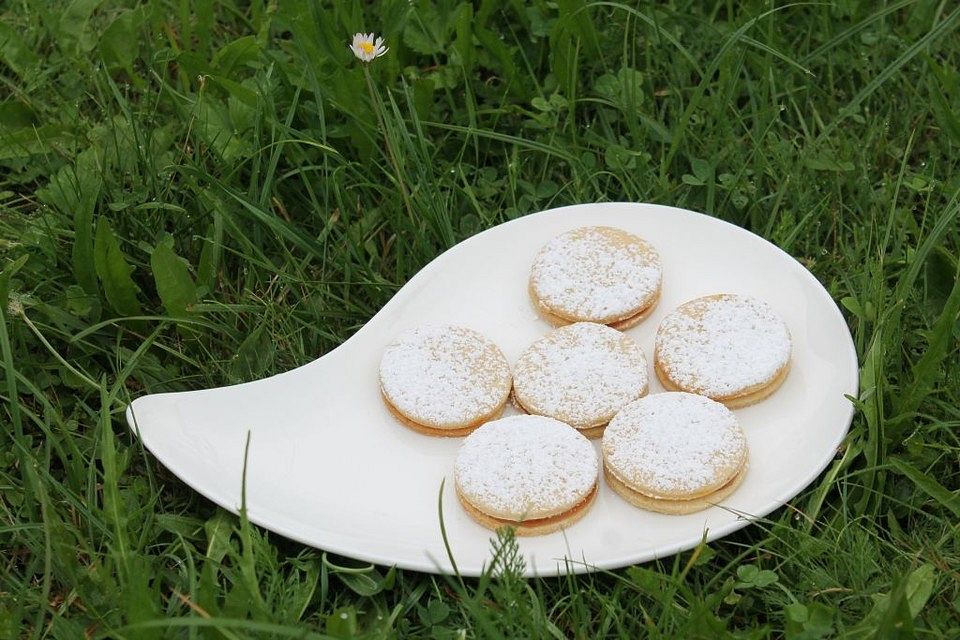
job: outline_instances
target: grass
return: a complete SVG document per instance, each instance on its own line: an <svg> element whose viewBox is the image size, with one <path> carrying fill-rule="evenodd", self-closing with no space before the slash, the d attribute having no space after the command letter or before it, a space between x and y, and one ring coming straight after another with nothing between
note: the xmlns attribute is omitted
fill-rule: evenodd
<svg viewBox="0 0 960 640"><path fill-rule="evenodd" d="M233 3L227 0L131 2L17 0L0 8L0 355L0 638L631 637L939 638L960 636L960 322L960 153L960 9L946 1L794 3L674 0L670 3L439 1ZM418 269L455 242L497 223L554 205L610 200L653 201L709 212L769 239L802 261L844 307L863 367L851 434L825 474L788 505L729 538L659 562L561 580L520 580L515 546L507 535L494 545L501 578L459 581L356 564L282 539L210 505L144 452L124 424L123 406L141 393L217 386L267 376L310 361L351 336ZM345 44L359 30L383 32L391 51L369 67L373 94Z"/></svg>

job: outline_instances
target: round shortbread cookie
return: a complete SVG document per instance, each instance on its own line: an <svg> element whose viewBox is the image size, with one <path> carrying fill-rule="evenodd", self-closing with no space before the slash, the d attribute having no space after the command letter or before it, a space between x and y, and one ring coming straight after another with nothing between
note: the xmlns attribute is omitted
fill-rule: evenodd
<svg viewBox="0 0 960 640"><path fill-rule="evenodd" d="M727 486L744 468L748 455L746 438L733 413L723 405L706 397L680 392L668 392L645 397L624 407L611 422L605 431L601 446L605 471L631 490L653 499L672 501L688 501L708 497Z"/></svg>
<svg viewBox="0 0 960 640"><path fill-rule="evenodd" d="M648 385L647 363L641 348L625 334L606 326L593 323L575 323L555 330L532 344L518 359L514 373L514 398L519 407L527 413L552 417L583 431L590 437L598 437L603 428L622 407L647 393Z"/></svg>
<svg viewBox="0 0 960 640"><path fill-rule="evenodd" d="M463 327L440 325L416 328L403 334L386 348L381 361L379 375L382 395L389 409L403 424L428 435L464 435L484 422L498 416L509 396L512 381L508 362L498 347L479 333Z"/></svg>
<svg viewBox="0 0 960 640"><path fill-rule="evenodd" d="M574 429L563 423L548 417L523 415L505 418L484 424L465 439L457 454L454 471L457 494L467 513L482 525L492 528L507 525L516 527L518 532L530 535L549 532L563 527L582 517L597 493L599 463L596 452L590 442Z"/></svg>
<svg viewBox="0 0 960 640"><path fill-rule="evenodd" d="M792 348L790 332L782 318L767 303L748 296L729 294L717 294L696 299L683 304L664 318L658 330L654 356L656 373L667 390L686 391L706 396L734 408L746 406L767 397L783 383L789 369Z"/></svg>
<svg viewBox="0 0 960 640"><path fill-rule="evenodd" d="M646 241L621 229L609 227L583 227L565 233L548 242L538 253L532 266L529 281L529 292L536 308L547 320L556 325L587 321L610 325L621 330L632 326L647 316L659 299L662 276L661 262L657 251Z"/></svg>

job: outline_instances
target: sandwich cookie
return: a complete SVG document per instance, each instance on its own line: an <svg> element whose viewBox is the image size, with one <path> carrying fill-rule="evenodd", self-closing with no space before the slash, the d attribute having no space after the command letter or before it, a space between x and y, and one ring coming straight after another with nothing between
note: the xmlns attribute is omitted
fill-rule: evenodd
<svg viewBox="0 0 960 640"><path fill-rule="evenodd" d="M575 229L553 239L541 249L534 260L529 280L529 291L534 305L542 316L555 326L581 321L597 322L621 330L634 326L648 315L659 300L662 276L661 262L657 251L646 241L621 229L600 226Z"/></svg>
<svg viewBox="0 0 960 640"><path fill-rule="evenodd" d="M791 335L783 319L765 302L744 295L718 294L695 299L682 305L665 317L658 330L654 355L656 375L668 391L685 391L706 396L733 408L745 407L766 398L782 384L788 373L791 355Z"/></svg>
<svg viewBox="0 0 960 640"><path fill-rule="evenodd" d="M591 443L573 428L552 418L522 415L509 417L484 424L465 439L458 452L455 463L455 482L458 499L470 517L483 526L495 530L503 526L513 526L518 535L530 536L550 533L567 527L584 516L592 504L598 492L598 457Z"/></svg>
<svg viewBox="0 0 960 640"><path fill-rule="evenodd" d="M625 334L604 325L582 322L559 328L533 343L517 360L514 375L514 400L518 407L527 413L552 417L576 428L588 437L599 437L606 425L622 407L646 394L648 389L647 362L641 348Z"/></svg>
<svg viewBox="0 0 960 640"><path fill-rule="evenodd" d="M705 397L681 392L669 392L649 396L632 403L619 412L605 431L601 447L606 481L613 490L630 503L643 509L669 514L686 514L702 510L725 499L739 486L746 472L748 452L746 438L733 413L723 405Z"/></svg>
<svg viewBox="0 0 960 640"><path fill-rule="evenodd" d="M387 347L382 357L379 374L381 392L388 408L399 421L418 432L435 436L463 436L487 421L499 416L509 396L512 381L508 362L498 347L479 333L464 327L441 325L420 327L405 333Z"/></svg>

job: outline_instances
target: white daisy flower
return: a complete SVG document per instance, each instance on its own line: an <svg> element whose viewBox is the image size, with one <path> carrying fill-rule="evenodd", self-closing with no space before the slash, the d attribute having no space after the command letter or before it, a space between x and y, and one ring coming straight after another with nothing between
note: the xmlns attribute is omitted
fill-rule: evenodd
<svg viewBox="0 0 960 640"><path fill-rule="evenodd" d="M370 62L386 53L390 49L384 46L382 37L375 37L373 33L368 34L358 33L354 35L352 43L349 47L357 58L364 62Z"/></svg>

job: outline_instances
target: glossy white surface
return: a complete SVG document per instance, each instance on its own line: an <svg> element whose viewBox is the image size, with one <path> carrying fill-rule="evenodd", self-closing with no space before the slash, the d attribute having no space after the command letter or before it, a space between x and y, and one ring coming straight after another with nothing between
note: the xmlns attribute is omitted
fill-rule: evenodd
<svg viewBox="0 0 960 640"><path fill-rule="evenodd" d="M793 367L781 390L758 405L735 411L749 439L750 467L743 485L721 506L687 516L658 515L634 508L603 485L591 513L563 533L519 540L530 575L556 575L568 557L570 571L618 567L661 557L695 546L706 530L708 540L719 538L776 509L806 487L832 459L849 426L853 408L844 395L857 393L857 362L852 340L838 308L817 280L795 260L770 243L738 227L704 215L660 205L609 203L570 206L530 215L480 233L445 252L412 278L376 316L341 346L309 364L271 378L230 387L140 397L127 410L127 421L158 460L200 493L231 512L239 511L245 440L251 434L246 486L249 519L257 524L292 539L336 553L381 564L430 572L451 572L442 540L437 509L441 480L447 480L443 498L445 525L456 562L463 575L478 575L490 557L490 532L471 521L456 503L451 472L459 440L422 436L397 423L383 406L378 389L378 364L385 345L401 332L425 322L463 323L494 340L512 363L527 345L551 329L535 312L528 298L527 280L532 259L542 244L560 233L583 225L611 225L639 234L660 250L664 269L662 299L650 318L626 332L642 346L651 365L655 332L660 319L683 301L717 292L747 293L767 301L785 318L794 339ZM651 369L650 393L663 391Z"/></svg>

